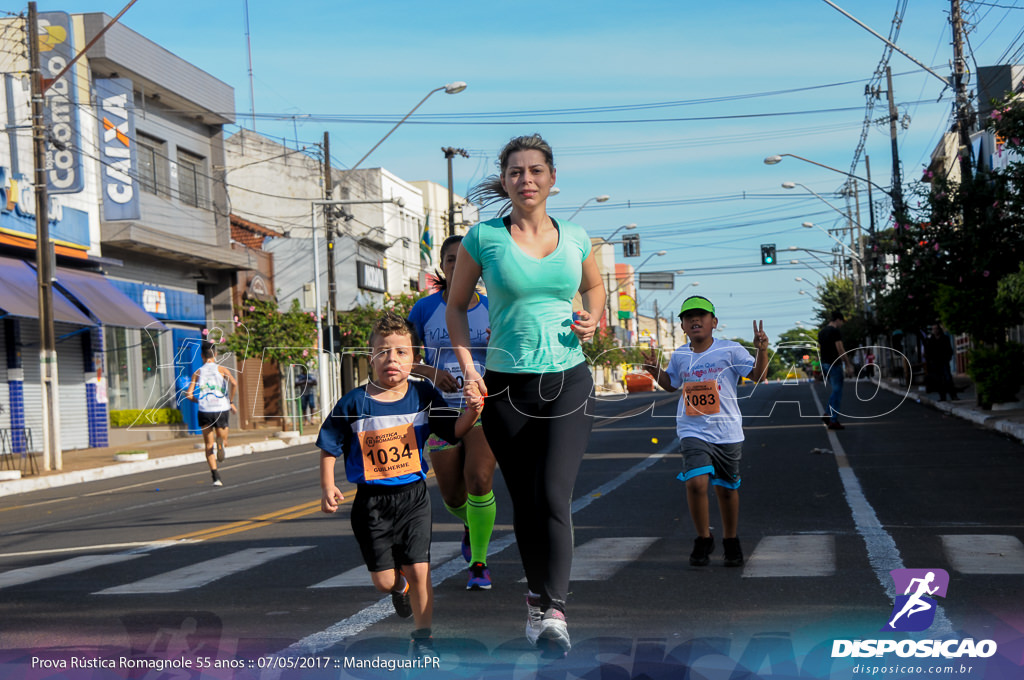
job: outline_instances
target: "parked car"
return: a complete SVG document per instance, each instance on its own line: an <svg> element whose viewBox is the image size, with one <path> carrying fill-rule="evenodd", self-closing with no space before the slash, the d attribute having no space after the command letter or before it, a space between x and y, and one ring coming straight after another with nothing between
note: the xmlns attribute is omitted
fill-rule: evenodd
<svg viewBox="0 0 1024 680"><path fill-rule="evenodd" d="M625 383L626 391L630 393L637 392L652 392L656 390L656 383L653 377L645 371L630 372L624 377Z"/></svg>

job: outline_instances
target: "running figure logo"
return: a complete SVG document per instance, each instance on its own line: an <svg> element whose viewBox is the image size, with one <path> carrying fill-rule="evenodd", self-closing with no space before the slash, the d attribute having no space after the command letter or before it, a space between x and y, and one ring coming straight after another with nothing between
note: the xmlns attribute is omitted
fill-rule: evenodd
<svg viewBox="0 0 1024 680"><path fill-rule="evenodd" d="M933 624L937 608L937 602L930 596L945 597L949 582L949 575L944 569L897 569L890 572L897 591L904 594L897 595L889 622L882 630L912 632L924 631Z"/></svg>

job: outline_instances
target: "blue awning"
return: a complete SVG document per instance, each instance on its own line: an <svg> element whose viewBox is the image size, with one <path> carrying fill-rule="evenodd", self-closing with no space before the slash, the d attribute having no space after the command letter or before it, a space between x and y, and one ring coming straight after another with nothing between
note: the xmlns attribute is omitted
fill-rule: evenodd
<svg viewBox="0 0 1024 680"><path fill-rule="evenodd" d="M104 325L132 328L146 328L156 330L166 330L166 326L143 309L130 298L111 284L104 276L95 273L57 267L56 283L64 293L76 300L83 307L98 321Z"/></svg>
<svg viewBox="0 0 1024 680"><path fill-rule="evenodd" d="M8 315L35 319L39 318L38 299L38 283L35 269L24 260L0 257L0 312L0 316ZM53 291L53 313L55 321L67 322L85 326L96 326L95 322L85 315L55 287Z"/></svg>

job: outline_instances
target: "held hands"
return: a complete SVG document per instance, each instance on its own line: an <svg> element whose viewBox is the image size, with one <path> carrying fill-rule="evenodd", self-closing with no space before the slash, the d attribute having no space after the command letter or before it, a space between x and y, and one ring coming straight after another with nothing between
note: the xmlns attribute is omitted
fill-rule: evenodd
<svg viewBox="0 0 1024 680"><path fill-rule="evenodd" d="M332 485L328 488L324 488L322 493L321 506L322 512L330 514L337 511L339 503L344 500L344 496L338 488Z"/></svg>
<svg viewBox="0 0 1024 680"><path fill-rule="evenodd" d="M766 351L769 346L769 342L767 334L763 331L763 320L759 322L754 320L753 324L753 332L754 330L753 344L758 351Z"/></svg>
<svg viewBox="0 0 1024 680"><path fill-rule="evenodd" d="M465 407L472 410L481 411L483 407L484 399L487 395L487 388L482 378L475 370L471 370L464 375L463 394L465 401Z"/></svg>
<svg viewBox="0 0 1024 680"><path fill-rule="evenodd" d="M576 334L581 343L588 341L593 338L599 320L584 309L574 313L574 320L569 328Z"/></svg>

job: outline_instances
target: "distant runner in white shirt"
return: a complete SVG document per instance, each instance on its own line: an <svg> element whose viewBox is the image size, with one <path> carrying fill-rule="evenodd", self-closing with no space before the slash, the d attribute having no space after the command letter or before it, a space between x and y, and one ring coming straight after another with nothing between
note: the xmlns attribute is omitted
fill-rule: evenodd
<svg viewBox="0 0 1024 680"><path fill-rule="evenodd" d="M185 397L198 404L198 421L203 435L206 457L213 480L213 486L223 486L217 467L218 461L223 461L225 453L225 443L228 437L229 417L231 412L237 412L234 402L234 395L237 390L237 381L226 368L217 364L215 346L211 343L204 341L202 345L202 356L204 363L193 375Z"/></svg>

